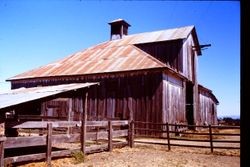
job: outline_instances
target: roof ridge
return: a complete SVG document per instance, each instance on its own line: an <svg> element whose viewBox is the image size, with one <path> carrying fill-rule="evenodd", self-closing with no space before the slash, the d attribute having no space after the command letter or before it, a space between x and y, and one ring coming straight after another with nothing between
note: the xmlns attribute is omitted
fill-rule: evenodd
<svg viewBox="0 0 250 167"><path fill-rule="evenodd" d="M123 37L125 38L132 37L130 36L143 35L149 33L162 32L160 31L174 30L180 29L184 28L182 29L187 28L193 28L196 26L192 25L188 25L190 26L183 26L174 28L164 29L152 31L150 31L139 33L131 34ZM121 40L123 39L118 39Z"/></svg>

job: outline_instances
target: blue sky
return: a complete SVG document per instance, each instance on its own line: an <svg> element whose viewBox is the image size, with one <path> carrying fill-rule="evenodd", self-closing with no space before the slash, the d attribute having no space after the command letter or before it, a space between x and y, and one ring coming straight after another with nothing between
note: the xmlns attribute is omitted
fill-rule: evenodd
<svg viewBox="0 0 250 167"><path fill-rule="evenodd" d="M72 0L30 1L0 0L0 91L10 89L9 83L5 82L6 79L15 75L60 59L68 55L104 41L109 40L109 35L110 31L108 22L118 18L123 18L132 25L129 30L129 34L153 31L190 25L195 25L197 32L200 44L211 44L212 46L203 51L203 55L198 58L198 80L200 84L212 90L220 102L218 109L218 116L240 115L240 2L233 1L229 2L217 1L208 1L204 2L200 1L189 2L157 1L120 1L116 2L112 1L90 1Z"/></svg>

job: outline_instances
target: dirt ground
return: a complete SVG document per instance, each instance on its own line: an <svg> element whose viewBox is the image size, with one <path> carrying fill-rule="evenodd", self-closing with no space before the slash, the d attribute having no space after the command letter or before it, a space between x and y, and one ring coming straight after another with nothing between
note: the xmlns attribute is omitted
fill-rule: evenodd
<svg viewBox="0 0 250 167"><path fill-rule="evenodd" d="M64 158L52 160L52 167L113 167L240 167L240 150L234 149L228 150L224 149L215 149L213 154L211 153L209 148L200 148L178 147L174 147L172 146L169 152L166 145L150 145L146 144L136 143L134 148L124 147L119 149L115 149L111 152L105 152L90 154L85 156L83 163L76 163L75 158ZM47 163L43 162L37 162L35 163L29 163L21 166L24 167L45 167ZM239 140L239 136L238 139L233 136L226 139L228 140ZM142 139L136 139L142 141L147 140L145 141L157 140L155 139L148 139L140 138ZM239 146L239 143L235 143L232 145L230 144L229 146ZM157 142L164 142L164 140L158 139ZM204 143L196 144L199 145L204 145ZM231 131L235 133L235 130ZM223 130L221 133L226 131Z"/></svg>
<svg viewBox="0 0 250 167"><path fill-rule="evenodd" d="M183 148L177 147L173 147L169 152L165 146L154 145L136 144L134 148L125 147L120 149L115 149L111 152L104 152L92 154L85 156L85 162L83 163L75 164L75 160L72 158L57 159L52 161L52 167L60 167L62 166L67 167L239 167L240 163L239 150L222 150L216 151L216 149L212 155L208 149ZM39 167L46 166L46 162L40 162L38 163L31 163L21 166L26 167Z"/></svg>

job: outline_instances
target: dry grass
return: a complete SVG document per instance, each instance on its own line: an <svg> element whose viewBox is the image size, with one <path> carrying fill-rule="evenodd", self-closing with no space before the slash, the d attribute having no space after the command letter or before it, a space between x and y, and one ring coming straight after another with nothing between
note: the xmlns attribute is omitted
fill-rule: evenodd
<svg viewBox="0 0 250 167"><path fill-rule="evenodd" d="M58 167L62 166L67 167L91 167L89 166L98 167L150 167L154 166L165 167L198 167L202 166L203 167L207 166L212 167L219 167L223 166L238 167L240 166L240 160L239 155L233 155L227 156L226 157L224 153L223 156L216 152L212 155L207 149L195 149L175 147L169 152L166 147L157 145L147 145L137 144L135 148L125 147L121 149L115 149L111 152L105 152L87 155L84 163L74 164L74 158L65 158L52 161L52 167ZM32 163L24 165L22 167L45 167L47 163L41 162L37 163Z"/></svg>
<svg viewBox="0 0 250 167"><path fill-rule="evenodd" d="M215 149L213 155L210 151L210 149L205 149L182 147L171 147L171 151L168 151L167 145L149 145L136 143L134 148L125 147L120 149L115 149L111 152L104 152L92 154L88 155L84 157L84 163L76 164L73 157L69 158L64 158L52 160L52 167L92 167L140 167L181 167L223 167L240 167L240 150ZM21 166L24 167L46 167L46 162L37 162L35 163L29 163ZM217 130L216 133L239 133L239 130ZM154 141L161 142L167 142L163 139L151 139L141 138L140 140ZM200 133L205 133L205 129L204 131L200 131ZM231 138L226 137L229 141ZM231 136L235 139L236 136Z"/></svg>

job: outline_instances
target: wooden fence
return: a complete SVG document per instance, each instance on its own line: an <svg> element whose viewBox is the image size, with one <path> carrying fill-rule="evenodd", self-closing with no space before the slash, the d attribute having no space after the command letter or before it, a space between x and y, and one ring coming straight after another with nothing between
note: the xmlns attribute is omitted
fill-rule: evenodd
<svg viewBox="0 0 250 167"><path fill-rule="evenodd" d="M239 126L214 126L210 125L206 126L193 126L189 125L152 123L123 120L124 121L46 121L28 121L16 124L8 124L9 127L21 129L38 129L42 130L41 133L36 136L10 137L0 137L0 166L14 163L27 161L46 160L48 166L51 166L51 159L57 157L63 157L71 155L74 151L81 151L85 154L103 151L112 151L113 147L119 147L127 145L134 148L134 143L159 144L167 146L170 151L172 146L187 147L210 148L211 152L215 149L240 149L240 147L225 146L226 143L240 143L240 140L227 140L216 137L219 136L235 136L237 137L241 134L235 133L217 133L218 129L239 129ZM19 155L11 156L5 155L6 151L11 149L35 147L36 146L41 146L45 147L45 151L38 153L34 153L23 155ZM155 136L164 140L167 142L156 142L142 141L138 140L138 137L142 137L143 131L148 131L160 134L159 136ZM61 143L80 143L80 148L64 149L55 150L56 144ZM185 135L207 136L206 138L198 139L197 138L183 137ZM97 141L100 140L104 140L104 142L100 144L89 144L89 141ZM204 131L187 131L187 129L196 129L197 127ZM67 129L62 132L57 130L61 128ZM187 142L191 142L196 144L183 144ZM197 144L203 142L207 145L201 145ZM143 127L139 125L143 123ZM78 130L75 134L74 130ZM182 141L178 143L174 141ZM216 143L220 143L220 145L216 145ZM149 137L147 132L147 137ZM119 139L123 138L123 140Z"/></svg>
<svg viewBox="0 0 250 167"><path fill-rule="evenodd" d="M143 131L149 131L156 135L157 132L156 138L166 139L166 143L160 142L155 142L141 141L135 140L134 142L138 143L155 144L166 145L168 146L168 150L171 150L171 146L188 147L206 148L210 148L210 149L212 153L214 149L240 149L240 147L238 146L228 146L227 144L241 143L240 142L239 138L240 134L238 133L221 133L215 132L221 129L238 129L239 131L240 127L238 126L217 126L213 125L203 126L192 125L174 124L167 124L142 122L134 122L135 125L136 123L136 127L140 127L140 124L146 125L152 125L146 127L159 127L154 129L150 128L134 128L135 134L135 138L142 137L149 137L147 136L141 135ZM222 138L223 137L228 137L229 136L237 136L239 140L230 140L232 139L227 140ZM189 136L187 135L199 136L203 136L203 137L196 139L198 138L188 137ZM202 128L202 131L196 131L192 130L186 131L189 129L197 129L197 128L201 130ZM196 144L185 144L183 143L188 143L186 142L191 142ZM204 145L199 145L199 143L203 143L203 142L208 144ZM182 141L184 142L179 142L177 143L173 141L175 141ZM183 135L187 136L187 137L183 137ZM223 136L221 137L217 137L219 136ZM220 143L219 145L216 143ZM208 131L206 132L203 131Z"/></svg>
<svg viewBox="0 0 250 167"><path fill-rule="evenodd" d="M81 151L85 154L89 153L98 152L106 150L112 151L112 147L117 147L124 146L130 143L126 139L132 139L127 135L132 134L129 129L129 121L125 120L123 121L70 121L72 122L64 121L29 121L17 124L9 124L7 125L13 128L26 129L39 129L46 133L44 135L40 134L36 134L36 136L10 137L4 137L0 138L0 165L3 166L9 164L20 162L29 161L33 161L46 159L48 166L51 166L51 159L57 157L63 157L71 155L74 151ZM45 151L41 153L35 153L24 155L10 156L5 156L5 152L12 149L33 147L35 146L42 146L47 147ZM55 144L62 143L77 143L76 142L81 143L81 147L72 149L65 149L53 150ZM60 128L69 129L73 128L79 132L75 133L68 133L68 130L64 130L63 133L59 130ZM90 145L88 142L91 141L97 141L101 140L105 141L101 144ZM119 138L124 137L124 140L116 140Z"/></svg>

